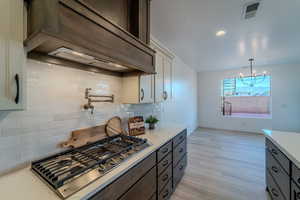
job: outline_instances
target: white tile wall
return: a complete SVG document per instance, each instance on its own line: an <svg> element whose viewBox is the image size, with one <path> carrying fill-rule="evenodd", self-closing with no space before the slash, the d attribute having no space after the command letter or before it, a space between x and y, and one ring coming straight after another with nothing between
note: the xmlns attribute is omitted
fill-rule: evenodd
<svg viewBox="0 0 300 200"><path fill-rule="evenodd" d="M0 111L0 172L24 162L39 158L61 150L56 145L68 138L72 130L103 124L110 118L116 115L125 118L132 115L146 115L153 114L160 115L156 110L157 105L139 105L133 106L120 104L121 78L77 70L58 66L50 65L31 60L27 62L27 110L14 112ZM95 112L92 116L89 111L84 111L81 106L86 103L84 96L85 88L93 88L93 91L98 94L114 94L116 98L115 103L99 103L95 104Z"/></svg>

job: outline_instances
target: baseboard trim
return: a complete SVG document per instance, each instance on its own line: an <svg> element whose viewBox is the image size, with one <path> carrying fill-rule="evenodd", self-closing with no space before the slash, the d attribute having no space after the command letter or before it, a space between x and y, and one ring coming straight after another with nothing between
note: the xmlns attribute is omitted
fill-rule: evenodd
<svg viewBox="0 0 300 200"><path fill-rule="evenodd" d="M216 130L221 131L228 131L236 133L241 133L252 134L261 135L265 135L261 132L256 132L244 131L236 130L228 129L224 129L209 127L204 127L200 126L197 128L204 129Z"/></svg>

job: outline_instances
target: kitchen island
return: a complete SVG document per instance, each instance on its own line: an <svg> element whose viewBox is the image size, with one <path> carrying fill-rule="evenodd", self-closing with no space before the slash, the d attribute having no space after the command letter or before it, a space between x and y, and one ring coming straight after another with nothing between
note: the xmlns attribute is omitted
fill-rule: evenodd
<svg viewBox="0 0 300 200"><path fill-rule="evenodd" d="M151 131L147 131L145 135L139 136L148 140L150 146L125 161L119 166L94 182L68 198L68 200L100 199L96 196L108 188L112 188L113 184L117 182L134 168L150 157L155 161L154 165L149 172L151 172L156 175L157 180L155 182L154 195L158 197L158 199L168 199L181 178L186 166L186 128L174 125L168 125L170 126L159 127L156 129ZM4 176L0 177L1 193L1 198L13 200L16 199L23 199L38 200L42 199L47 200L58 200L61 198L54 192L30 170L29 166L25 168ZM122 199L129 199L131 194L135 192L130 190L135 186L129 184L127 192L129 194L122 193ZM163 179L169 183L162 184ZM171 165L165 165L167 159L169 164ZM171 175L166 172L171 170ZM139 181L144 177L147 175L143 175ZM169 167L173 169L168 170ZM163 177L167 177L168 174L168 179ZM160 175L162 179L159 179Z"/></svg>
<svg viewBox="0 0 300 200"><path fill-rule="evenodd" d="M263 130L266 137L266 180L267 190L270 194L272 199L281 200L290 200L288 199L296 200L300 199L300 137L300 133L287 132L281 131L267 130Z"/></svg>

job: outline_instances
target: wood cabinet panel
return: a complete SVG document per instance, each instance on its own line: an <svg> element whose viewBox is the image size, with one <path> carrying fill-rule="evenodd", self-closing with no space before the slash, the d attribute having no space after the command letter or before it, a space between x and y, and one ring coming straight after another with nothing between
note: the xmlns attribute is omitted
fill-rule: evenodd
<svg viewBox="0 0 300 200"><path fill-rule="evenodd" d="M159 175L166 170L166 169L172 162L172 152L171 152L157 164L157 168L158 174Z"/></svg>
<svg viewBox="0 0 300 200"><path fill-rule="evenodd" d="M295 164L292 164L292 178L294 182L298 185L299 188L300 186L300 169L295 166Z"/></svg>
<svg viewBox="0 0 300 200"><path fill-rule="evenodd" d="M293 181L291 184L292 189L291 192L291 200L300 200L300 189Z"/></svg>
<svg viewBox="0 0 300 200"><path fill-rule="evenodd" d="M272 200L288 200L290 199L285 199L285 198L281 192L279 188L268 171L267 171L266 175L267 185L268 190L272 198Z"/></svg>
<svg viewBox="0 0 300 200"><path fill-rule="evenodd" d="M184 174L184 171L187 165L187 153L180 162L179 160L179 162L175 167L174 165L173 174L173 187L176 188L176 187L182 178Z"/></svg>
<svg viewBox="0 0 300 200"><path fill-rule="evenodd" d="M153 167L155 166L156 162L156 153L152 153L151 155L137 165L131 169L129 171L114 182L101 191L91 198L89 199L92 200L116 200L119 198L145 174Z"/></svg>
<svg viewBox="0 0 300 200"><path fill-rule="evenodd" d="M283 194L286 198L286 199L290 199L290 178L289 176L281 166L278 161L273 158L272 154L268 151L267 152L266 156L267 164L267 168L277 184L278 184Z"/></svg>
<svg viewBox="0 0 300 200"><path fill-rule="evenodd" d="M174 148L178 146L185 138L186 140L187 135L187 131L185 130L183 131L173 139L173 146Z"/></svg>
<svg viewBox="0 0 300 200"><path fill-rule="evenodd" d="M187 143L186 139L182 141L173 151L173 161L174 165L178 165L177 164L182 158L186 153L187 151Z"/></svg>
<svg viewBox="0 0 300 200"><path fill-rule="evenodd" d="M162 174L158 176L157 185L158 183L158 193L160 193L164 187L168 182L170 179L172 182L172 164L170 164L167 168Z"/></svg>
<svg viewBox="0 0 300 200"><path fill-rule="evenodd" d="M172 194L173 190L172 187L172 183L170 180L165 187L163 189L158 196L158 200L165 200L169 199Z"/></svg>
<svg viewBox="0 0 300 200"><path fill-rule="evenodd" d="M140 103L152 103L154 102L153 85L153 75L141 75L140 78Z"/></svg>
<svg viewBox="0 0 300 200"><path fill-rule="evenodd" d="M0 27L1 25L0 34L0 110L20 110L24 109L25 99L25 68L26 56L25 51L23 45L25 26L26 22L24 4L23 0L1 0L0 5Z"/></svg>
<svg viewBox="0 0 300 200"><path fill-rule="evenodd" d="M164 61L164 56L161 52L157 51L156 54L156 62L155 69L156 73L155 78L155 102L161 102L165 99L163 99L164 85L163 69Z"/></svg>
<svg viewBox="0 0 300 200"><path fill-rule="evenodd" d="M140 180L127 192L119 199L122 200L139 200L143 199L147 200L151 198L154 192L156 192L156 171L156 167L154 167Z"/></svg>
<svg viewBox="0 0 300 200"><path fill-rule="evenodd" d="M170 101L168 100L172 99L172 61L169 57L165 57L164 62L164 100L166 101Z"/></svg>
<svg viewBox="0 0 300 200"><path fill-rule="evenodd" d="M172 151L172 141L169 141L169 142L162 146L157 152L157 159L159 163L168 153Z"/></svg>
<svg viewBox="0 0 300 200"><path fill-rule="evenodd" d="M272 142L267 139L266 140L266 146L269 151L273 156L280 164L286 172L289 176L290 174L290 162L288 158L275 146Z"/></svg>

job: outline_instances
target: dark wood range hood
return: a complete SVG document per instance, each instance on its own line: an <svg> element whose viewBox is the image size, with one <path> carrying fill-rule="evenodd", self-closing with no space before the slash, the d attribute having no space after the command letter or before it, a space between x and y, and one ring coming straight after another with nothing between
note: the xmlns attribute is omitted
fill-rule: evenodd
<svg viewBox="0 0 300 200"><path fill-rule="evenodd" d="M61 65L65 65L91 71L120 75L131 72L137 72L155 73L155 51L148 46L150 35L150 0L32 0L28 2L28 37L24 42L30 58Z"/></svg>

